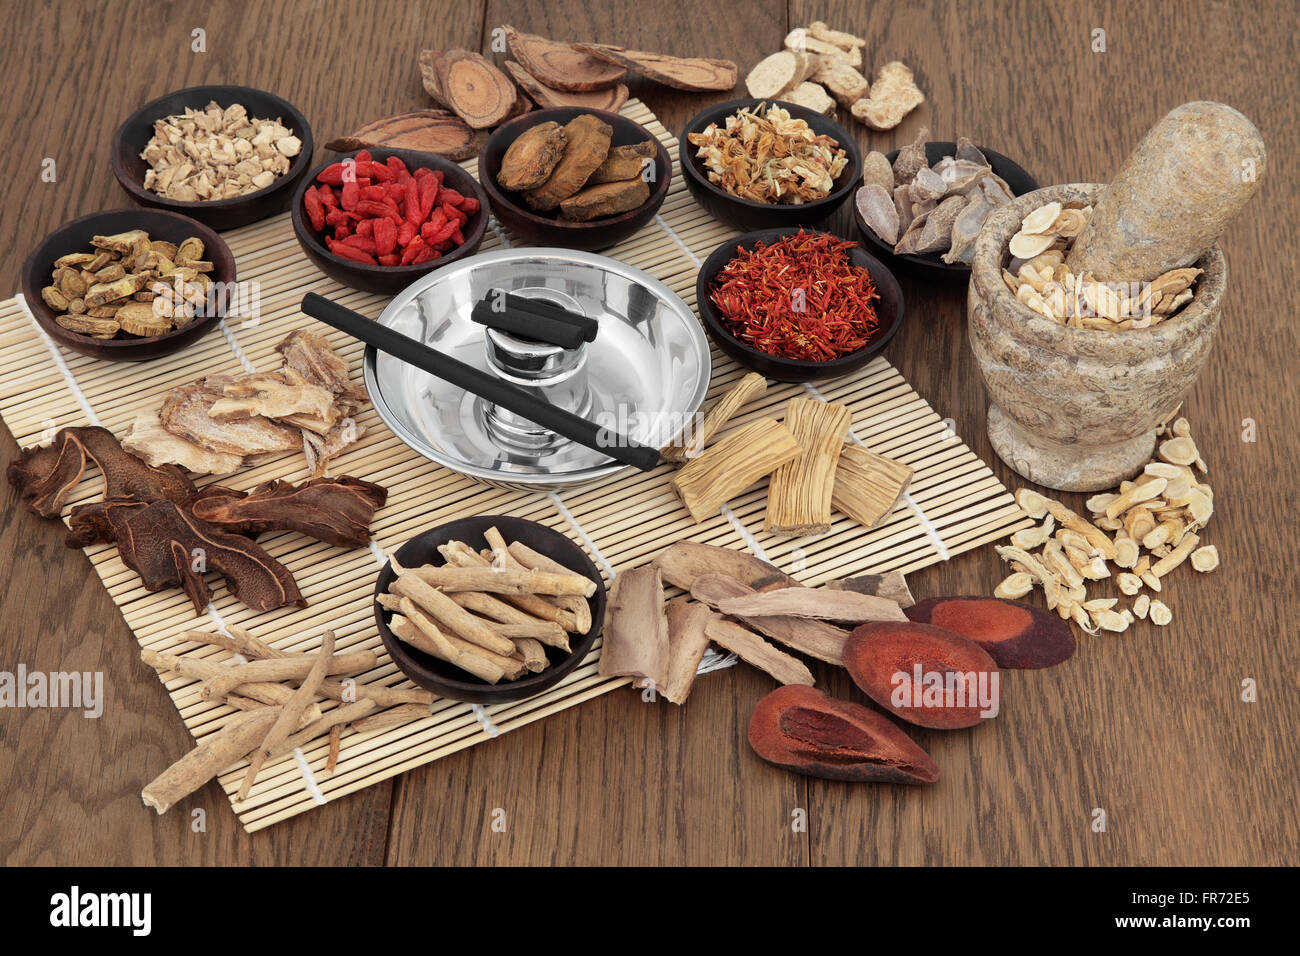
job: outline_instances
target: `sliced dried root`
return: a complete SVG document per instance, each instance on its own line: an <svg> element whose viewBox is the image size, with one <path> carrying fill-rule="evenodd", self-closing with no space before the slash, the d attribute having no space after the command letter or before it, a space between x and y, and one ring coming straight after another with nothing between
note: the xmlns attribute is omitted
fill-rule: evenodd
<svg viewBox="0 0 1300 956"><path fill-rule="evenodd" d="M999 598L1013 600L1026 596L1033 589L1033 577L1027 572L1015 572L1004 579L994 590L994 596Z"/></svg>
<svg viewBox="0 0 1300 956"><path fill-rule="evenodd" d="M1172 611L1161 601L1155 600L1150 603L1149 610L1149 617L1152 622L1159 626L1166 626L1172 621Z"/></svg>
<svg viewBox="0 0 1300 956"><path fill-rule="evenodd" d="M1220 559L1216 545L1206 545L1193 551L1190 556L1192 566L1195 570L1205 573L1211 572L1219 567Z"/></svg>
<svg viewBox="0 0 1300 956"><path fill-rule="evenodd" d="M1132 610L1135 615L1141 619L1146 619L1151 603L1151 598L1145 594L1140 594L1135 601Z"/></svg>

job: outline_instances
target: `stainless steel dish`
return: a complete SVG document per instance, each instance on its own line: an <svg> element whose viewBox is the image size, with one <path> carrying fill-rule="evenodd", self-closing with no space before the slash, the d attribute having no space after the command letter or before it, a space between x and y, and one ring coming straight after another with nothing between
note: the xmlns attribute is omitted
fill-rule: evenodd
<svg viewBox="0 0 1300 956"><path fill-rule="evenodd" d="M539 397L657 449L677 437L703 401L710 379L710 350L700 322L689 307L664 284L644 272L602 255L564 249L528 248L482 254L418 280L394 298L376 321L515 385L536 389ZM604 480L628 467L600 453L569 441L384 353L367 347L364 360L365 384L380 417L404 442L428 459L489 484L525 490L553 490ZM600 329L595 341L570 351L526 341L472 322L471 307L494 288L547 300L597 319Z"/></svg>

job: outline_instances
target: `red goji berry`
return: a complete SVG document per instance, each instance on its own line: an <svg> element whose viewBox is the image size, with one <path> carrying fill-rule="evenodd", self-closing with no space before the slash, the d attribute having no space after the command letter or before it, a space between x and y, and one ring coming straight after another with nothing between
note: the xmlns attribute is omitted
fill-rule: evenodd
<svg viewBox="0 0 1300 956"><path fill-rule="evenodd" d="M428 241L435 244L448 240L458 230L459 224L453 220L449 220L438 229Z"/></svg>
<svg viewBox="0 0 1300 956"><path fill-rule="evenodd" d="M418 227L424 218L421 214L421 201L419 183L412 177L405 186L405 197L404 218L414 226Z"/></svg>
<svg viewBox="0 0 1300 956"><path fill-rule="evenodd" d="M453 189L444 187L440 199L441 202L449 203L453 206L459 207L465 197L459 192Z"/></svg>
<svg viewBox="0 0 1300 956"><path fill-rule="evenodd" d="M386 198L390 199L396 203L400 203L405 197L405 186L398 182L394 181L385 184Z"/></svg>
<svg viewBox="0 0 1300 956"><path fill-rule="evenodd" d="M382 256L393 253L397 246L398 230L397 225L393 220L386 218L367 220L373 223L373 234L378 252Z"/></svg>
<svg viewBox="0 0 1300 956"><path fill-rule="evenodd" d="M454 206L445 203L440 206L449 221L454 221L460 224L467 222L468 216L459 209Z"/></svg>
<svg viewBox="0 0 1300 956"><path fill-rule="evenodd" d="M378 263L381 265L391 267L400 265L400 256L396 254L386 254L378 256Z"/></svg>
<svg viewBox="0 0 1300 956"><path fill-rule="evenodd" d="M360 188L359 198L366 200L381 201L388 195L383 186L373 185Z"/></svg>
<svg viewBox="0 0 1300 956"><path fill-rule="evenodd" d="M398 156L390 156L386 161L387 165L392 172L397 175L408 171L404 162Z"/></svg>
<svg viewBox="0 0 1300 956"><path fill-rule="evenodd" d="M439 198L441 186L436 179L430 176L423 179L419 184L419 195L420 221L423 222L429 218Z"/></svg>
<svg viewBox="0 0 1300 956"><path fill-rule="evenodd" d="M356 154L354 158L355 162L360 163L370 163L373 158L371 152L367 149L363 149Z"/></svg>
<svg viewBox="0 0 1300 956"><path fill-rule="evenodd" d="M341 205L344 210L355 210L359 199L360 186L354 181L343 182L341 193Z"/></svg>
<svg viewBox="0 0 1300 956"><path fill-rule="evenodd" d="M330 208L336 208L338 205L338 198L330 186L322 184L316 187L316 191L321 200L323 206Z"/></svg>
<svg viewBox="0 0 1300 956"><path fill-rule="evenodd" d="M416 256L420 254L426 247L422 239L417 236L410 241L409 245L406 245L403 251L400 264L405 265L414 264Z"/></svg>
<svg viewBox="0 0 1300 956"><path fill-rule="evenodd" d="M385 163L373 162L370 165L370 177L376 184L385 184L394 180L394 173Z"/></svg>
<svg viewBox="0 0 1300 956"><path fill-rule="evenodd" d="M378 202L372 200L364 199L358 202L357 211L363 218L388 218L400 220L400 216L390 202L386 201Z"/></svg>
<svg viewBox="0 0 1300 956"><path fill-rule="evenodd" d="M471 215L478 212L481 207L480 201L476 197L466 196L458 207L460 211L468 215Z"/></svg>
<svg viewBox="0 0 1300 956"><path fill-rule="evenodd" d="M304 194L304 211L314 229L319 232L325 229L325 212L319 196L314 189L307 189Z"/></svg>
<svg viewBox="0 0 1300 956"><path fill-rule="evenodd" d="M343 184L343 176L344 168L342 162L336 162L327 167L318 174L317 181L328 185L337 186Z"/></svg>
<svg viewBox="0 0 1300 956"><path fill-rule="evenodd" d="M464 244L465 240L459 228L457 228L450 234L450 239L455 246L459 246Z"/></svg>
<svg viewBox="0 0 1300 956"><path fill-rule="evenodd" d="M408 221L403 221L398 225L397 244L404 249L408 247L414 240L418 233L418 231L414 224Z"/></svg>
<svg viewBox="0 0 1300 956"><path fill-rule="evenodd" d="M336 242L331 248L332 253L338 257L359 263L374 265L378 265L377 258L368 252L343 242Z"/></svg>
<svg viewBox="0 0 1300 956"><path fill-rule="evenodd" d="M334 234L337 239L341 240L351 235L351 226L345 223L334 228Z"/></svg>
<svg viewBox="0 0 1300 956"><path fill-rule="evenodd" d="M355 235L362 236L373 236L373 227L376 221L382 221L373 219L363 219L357 223Z"/></svg>
<svg viewBox="0 0 1300 956"><path fill-rule="evenodd" d="M440 257L441 253L431 247L422 244L419 250L412 260L411 264L416 265L435 260Z"/></svg>
<svg viewBox="0 0 1300 956"><path fill-rule="evenodd" d="M344 244L361 250L373 255L377 254L377 249L375 241L369 237L354 234L343 240Z"/></svg>

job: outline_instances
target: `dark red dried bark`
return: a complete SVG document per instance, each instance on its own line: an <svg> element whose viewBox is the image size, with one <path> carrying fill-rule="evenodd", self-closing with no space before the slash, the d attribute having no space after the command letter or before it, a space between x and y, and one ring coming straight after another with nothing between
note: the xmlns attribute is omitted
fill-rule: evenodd
<svg viewBox="0 0 1300 956"><path fill-rule="evenodd" d="M232 595L253 610L266 611L287 606L307 606L290 572L249 538L219 530L189 515L171 501L159 500L141 509L109 509L105 513L125 564L139 574L146 590L155 591L170 586L182 586L190 596L197 614L206 607L211 596L202 575L209 570L222 574Z"/></svg>
<svg viewBox="0 0 1300 956"><path fill-rule="evenodd" d="M271 531L294 530L328 544L349 548L363 547L370 539L370 524L376 509L386 502L386 489L378 485L349 477L315 479L299 486L276 480L260 486L247 494L219 487L206 489L186 503L185 507L198 518L231 533L255 535Z"/></svg>
<svg viewBox="0 0 1300 956"><path fill-rule="evenodd" d="M933 783L939 779L939 767L904 732L885 717L861 705L827 697L822 691L803 685L786 685L765 696L757 705L749 725L748 737L751 747L763 760L802 774L838 780L911 784Z"/></svg>
<svg viewBox="0 0 1300 956"><path fill-rule="evenodd" d="M171 465L155 468L125 451L110 431L98 426L61 428L50 445L25 449L8 468L9 481L19 488L24 501L31 510L45 517L58 517L64 503L83 477L88 459L94 461L105 477L105 500L131 498L148 501L160 499L180 501L194 493L195 486L180 469Z"/></svg>
<svg viewBox="0 0 1300 956"><path fill-rule="evenodd" d="M1076 640L1069 623L1050 612L1021 602L984 596L929 598L904 611L911 620L935 625L963 636L983 647L1000 667L1033 669L1052 666L1070 658L1076 650Z"/></svg>
<svg viewBox="0 0 1300 956"><path fill-rule="evenodd" d="M952 632L929 624L887 621L865 623L853 631L844 647L844 665L857 685L879 705L904 720L920 726L941 729L955 729L973 726L984 719L980 690L993 695L1000 693L1000 673L992 657L978 644ZM928 694L932 682L953 694ZM915 680L917 666L921 673L921 684Z"/></svg>

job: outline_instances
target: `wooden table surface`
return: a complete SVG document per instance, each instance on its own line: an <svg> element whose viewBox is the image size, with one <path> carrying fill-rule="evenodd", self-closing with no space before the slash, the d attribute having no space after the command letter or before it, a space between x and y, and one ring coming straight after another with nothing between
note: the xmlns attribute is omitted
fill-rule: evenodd
<svg viewBox="0 0 1300 956"><path fill-rule="evenodd" d="M1175 615L1167 629L1140 622L1125 636L1084 637L1074 659L1052 670L1009 674L1001 716L971 732L915 734L943 769L943 781L927 789L843 785L789 775L756 760L743 739L750 711L772 681L744 665L700 678L686 707L644 704L633 691L618 691L249 836L214 785L162 818L140 805L140 786L192 745L184 726L83 554L63 548L61 532L20 507L12 487L0 490L0 670L103 670L108 703L100 720L54 709L0 711L0 859L11 864L1276 864L1296 861L1300 642L1297 638L1296 478L1300 455L1294 260L1297 247L1297 8L1288 0L1252 4L1179 0L1140 3L775 0L723 4L538 2L209 2L5 3L0 55L7 76L0 120L12 143L0 156L0 292L17 290L20 262L40 236L76 215L129 204L110 174L109 145L116 124L141 103L169 90L204 83L239 83L275 91L303 109L321 143L372 118L427 105L415 61L422 47L490 49L493 28L504 23L546 35L737 60L743 72L780 45L787 30L818 18L866 37L866 68L904 59L929 99L893 133L874 134L853 123L862 148L894 149L927 123L936 139L963 134L1018 159L1042 183L1106 181L1148 126L1184 100L1220 99L1244 111L1261 129L1270 158L1260 193L1222 239L1231 274L1219 343L1184 408L1211 468L1217 511L1204 538L1220 547L1224 566L1210 577L1181 569L1162 594ZM964 290L902 280L911 318L886 355L1010 488L1022 482L993 456L984 432L986 399L965 338ZM1003 572L991 546L911 576L916 594L989 593ZM633 88L672 131L719 95L684 94L638 81ZM835 696L858 696L845 673L815 666L819 681ZM0 456L7 465L18 449L5 429ZM56 160L57 182L40 180L43 159ZM1257 702L1240 700L1245 678L1258 684ZM193 52L192 30L203 29L207 51ZM206 830L191 828L195 808L206 810ZM505 832L491 828L494 809L505 810ZM1104 833L1092 828L1097 807L1107 812ZM1105 30L1105 52L1094 52L1096 29ZM1258 440L1242 440L1251 419Z"/></svg>

